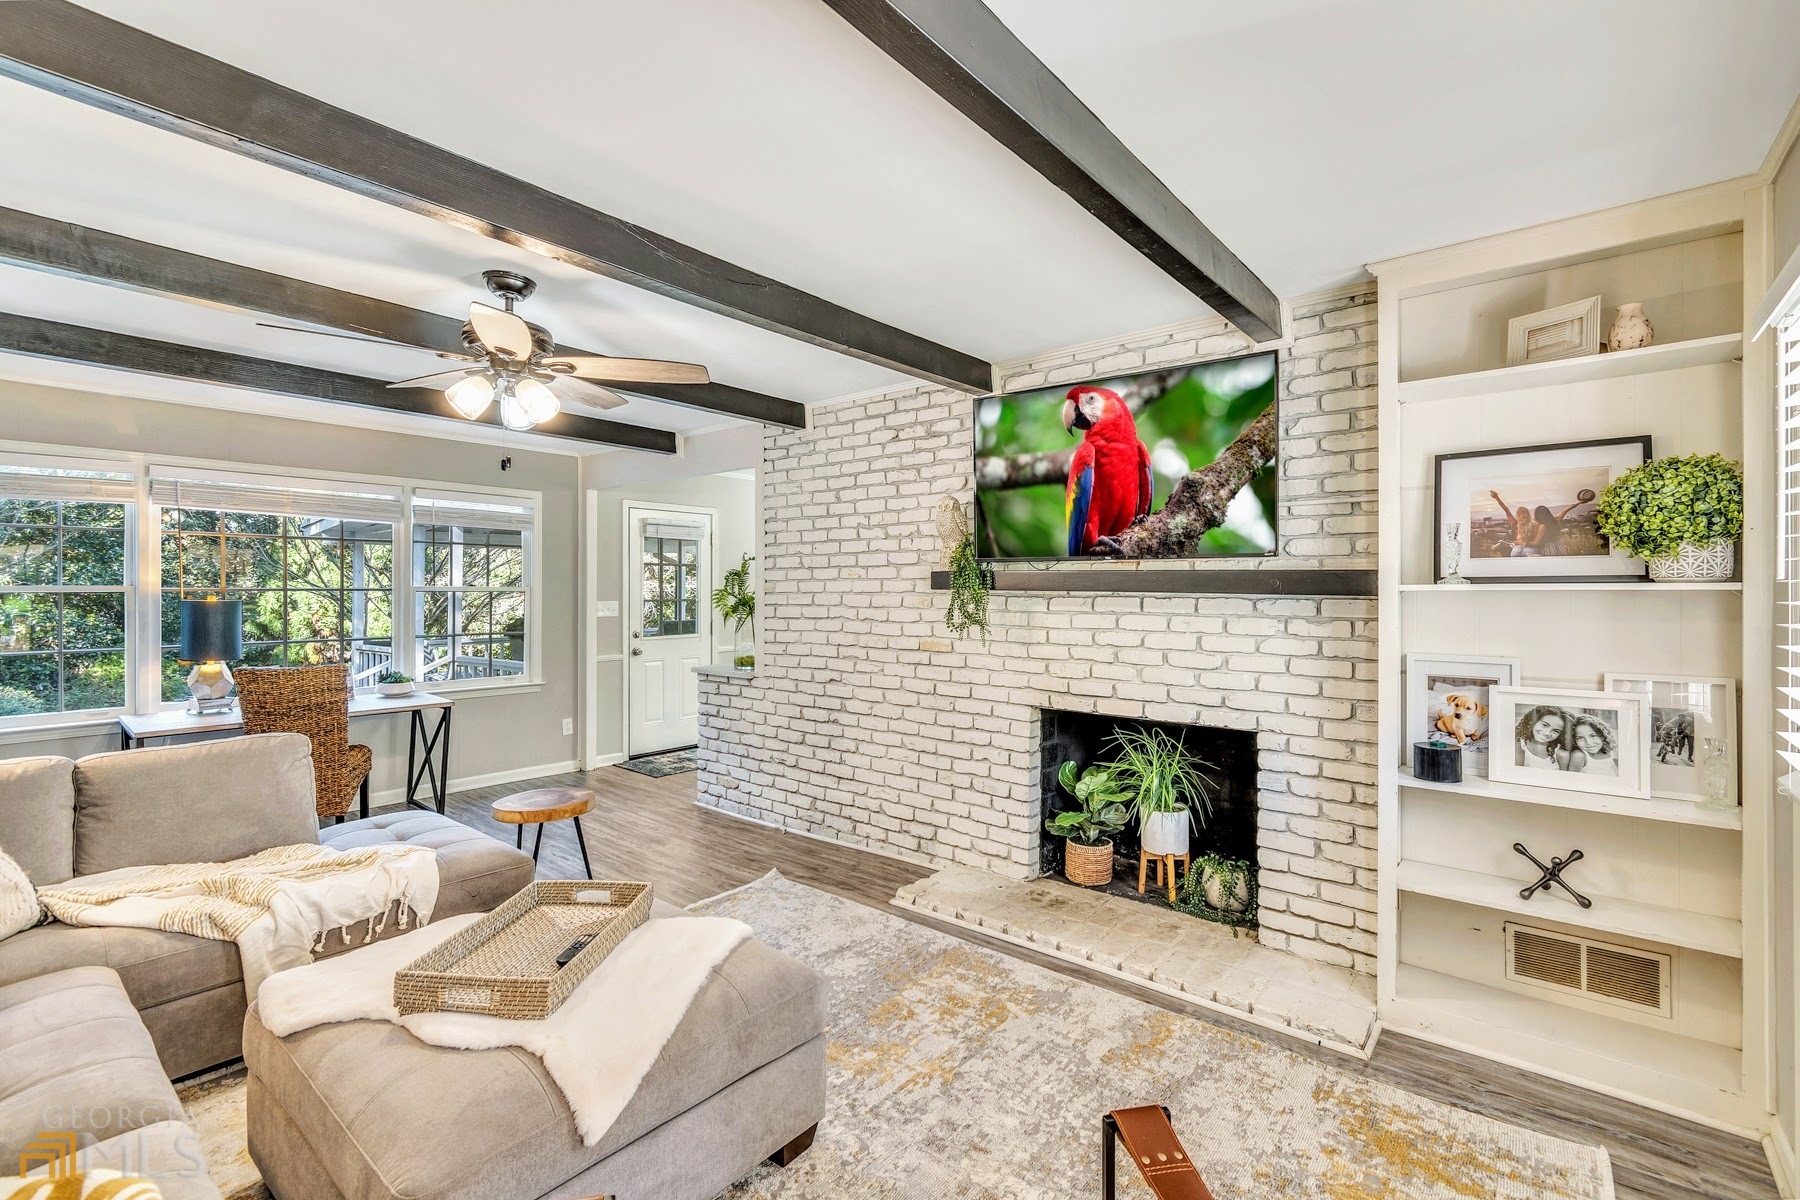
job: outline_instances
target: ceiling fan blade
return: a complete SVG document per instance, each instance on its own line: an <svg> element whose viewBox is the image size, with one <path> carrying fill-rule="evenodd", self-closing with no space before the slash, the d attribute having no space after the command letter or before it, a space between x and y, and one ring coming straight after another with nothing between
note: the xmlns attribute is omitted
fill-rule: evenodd
<svg viewBox="0 0 1800 1200"><path fill-rule="evenodd" d="M459 369L453 371L441 372L388 384L387 388L428 388L439 389L447 387L470 374L470 369Z"/></svg>
<svg viewBox="0 0 1800 1200"><path fill-rule="evenodd" d="M550 383L552 390L572 402L590 407L606 410L617 408L629 403L627 398L599 384L572 376L561 376Z"/></svg>
<svg viewBox="0 0 1800 1200"><path fill-rule="evenodd" d="M530 358L533 351L533 340L529 325L516 315L475 301L470 307L469 321L479 342L491 352L504 353L522 361Z"/></svg>
<svg viewBox="0 0 1800 1200"><path fill-rule="evenodd" d="M298 332L353 341L418 350L446 357L479 361L473 356L453 353L398 340L350 332L317 329L266 322L256 322L259 327L285 331Z"/></svg>
<svg viewBox="0 0 1800 1200"><path fill-rule="evenodd" d="M624 383L636 382L655 383L705 384L711 381L705 366L670 361L599 356L559 356L546 361L545 366L555 371L559 364L568 364L569 373L582 378Z"/></svg>

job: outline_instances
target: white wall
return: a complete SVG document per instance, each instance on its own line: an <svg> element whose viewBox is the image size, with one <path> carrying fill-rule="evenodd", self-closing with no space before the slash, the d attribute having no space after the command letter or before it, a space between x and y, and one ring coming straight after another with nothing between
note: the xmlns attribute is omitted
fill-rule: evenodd
<svg viewBox="0 0 1800 1200"><path fill-rule="evenodd" d="M575 612L578 555L577 496L580 458L490 446L0 381L0 439L292 469L530 490L543 494L541 545L542 622L538 630L544 683L534 690L460 696L455 710L450 767L451 780L479 779L499 773L565 769L576 757L576 738L561 734L561 720L577 714L578 684ZM403 717L356 721L351 737L375 751L374 792L397 791L404 785L407 725ZM72 757L119 748L115 732L0 743L0 758L57 753ZM512 469L501 472L501 456L511 455Z"/></svg>

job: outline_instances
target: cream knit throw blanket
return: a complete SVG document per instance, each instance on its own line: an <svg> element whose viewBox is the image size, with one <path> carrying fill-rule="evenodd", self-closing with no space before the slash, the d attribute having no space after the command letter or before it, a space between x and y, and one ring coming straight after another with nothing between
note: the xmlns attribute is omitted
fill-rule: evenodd
<svg viewBox="0 0 1800 1200"><path fill-rule="evenodd" d="M247 994L253 1001L263 981L274 972L309 963L335 931L347 944L358 931L367 942L383 931L390 909L398 902L401 928L416 914L421 924L428 922L436 903L439 883L435 852L425 846L383 845L342 851L320 845L279 846L234 861L125 868L38 891L38 901L57 919L69 925L151 928L238 943Z"/></svg>

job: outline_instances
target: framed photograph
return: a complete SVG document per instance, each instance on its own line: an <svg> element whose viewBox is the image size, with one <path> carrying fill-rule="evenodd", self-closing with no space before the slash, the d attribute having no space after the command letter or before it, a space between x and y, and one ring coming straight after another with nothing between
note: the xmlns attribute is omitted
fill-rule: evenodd
<svg viewBox="0 0 1800 1200"><path fill-rule="evenodd" d="M1598 529L1598 495L1615 478L1651 459L1651 436L1639 436L1456 453L1435 456L1433 579L1441 579L1445 530L1456 527L1460 551L1459 575L1473 583L1494 582L1639 582L1648 577L1644 562L1612 547Z"/></svg>
<svg viewBox="0 0 1800 1200"><path fill-rule="evenodd" d="M1583 300L1557 306L1511 319L1508 324L1507 364L1511 366L1598 354L1600 350L1601 297L1597 295Z"/></svg>
<svg viewBox="0 0 1800 1200"><path fill-rule="evenodd" d="M1490 689L1490 722L1493 733L1488 775L1493 781L1642 798L1649 797L1650 754L1647 737L1651 701L1649 695L1528 687Z"/></svg>
<svg viewBox="0 0 1800 1200"><path fill-rule="evenodd" d="M1520 660L1510 658L1429 654L1408 654L1405 661L1407 746L1438 737L1462 748L1464 777L1487 776L1490 740L1491 688L1516 686L1519 682Z"/></svg>
<svg viewBox="0 0 1800 1200"><path fill-rule="evenodd" d="M1607 673L1604 686L1608 692L1648 695L1650 706L1648 737L1651 794L1658 797L1699 802L1707 799L1701 777L1710 744L1716 744L1724 754L1729 782L1728 799L1735 804L1738 794L1737 681L1733 679Z"/></svg>

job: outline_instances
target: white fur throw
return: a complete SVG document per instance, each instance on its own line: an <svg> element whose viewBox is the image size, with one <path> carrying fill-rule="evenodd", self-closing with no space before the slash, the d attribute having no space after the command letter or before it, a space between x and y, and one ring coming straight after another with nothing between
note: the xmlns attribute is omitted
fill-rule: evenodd
<svg viewBox="0 0 1800 1200"><path fill-rule="evenodd" d="M568 1000L544 1021L524 1021L446 1012L399 1016L392 999L395 972L480 918L471 913L270 977L261 988L255 1010L264 1026L281 1038L321 1024L375 1019L396 1024L428 1044L457 1049L488 1049L515 1045L537 1055L569 1104L585 1146L596 1144L624 1109L711 974L751 932L748 925L726 917L653 918L631 933L575 990Z"/></svg>
<svg viewBox="0 0 1800 1200"><path fill-rule="evenodd" d="M0 940L40 923L42 912L35 889L21 867L4 850L0 850Z"/></svg>

